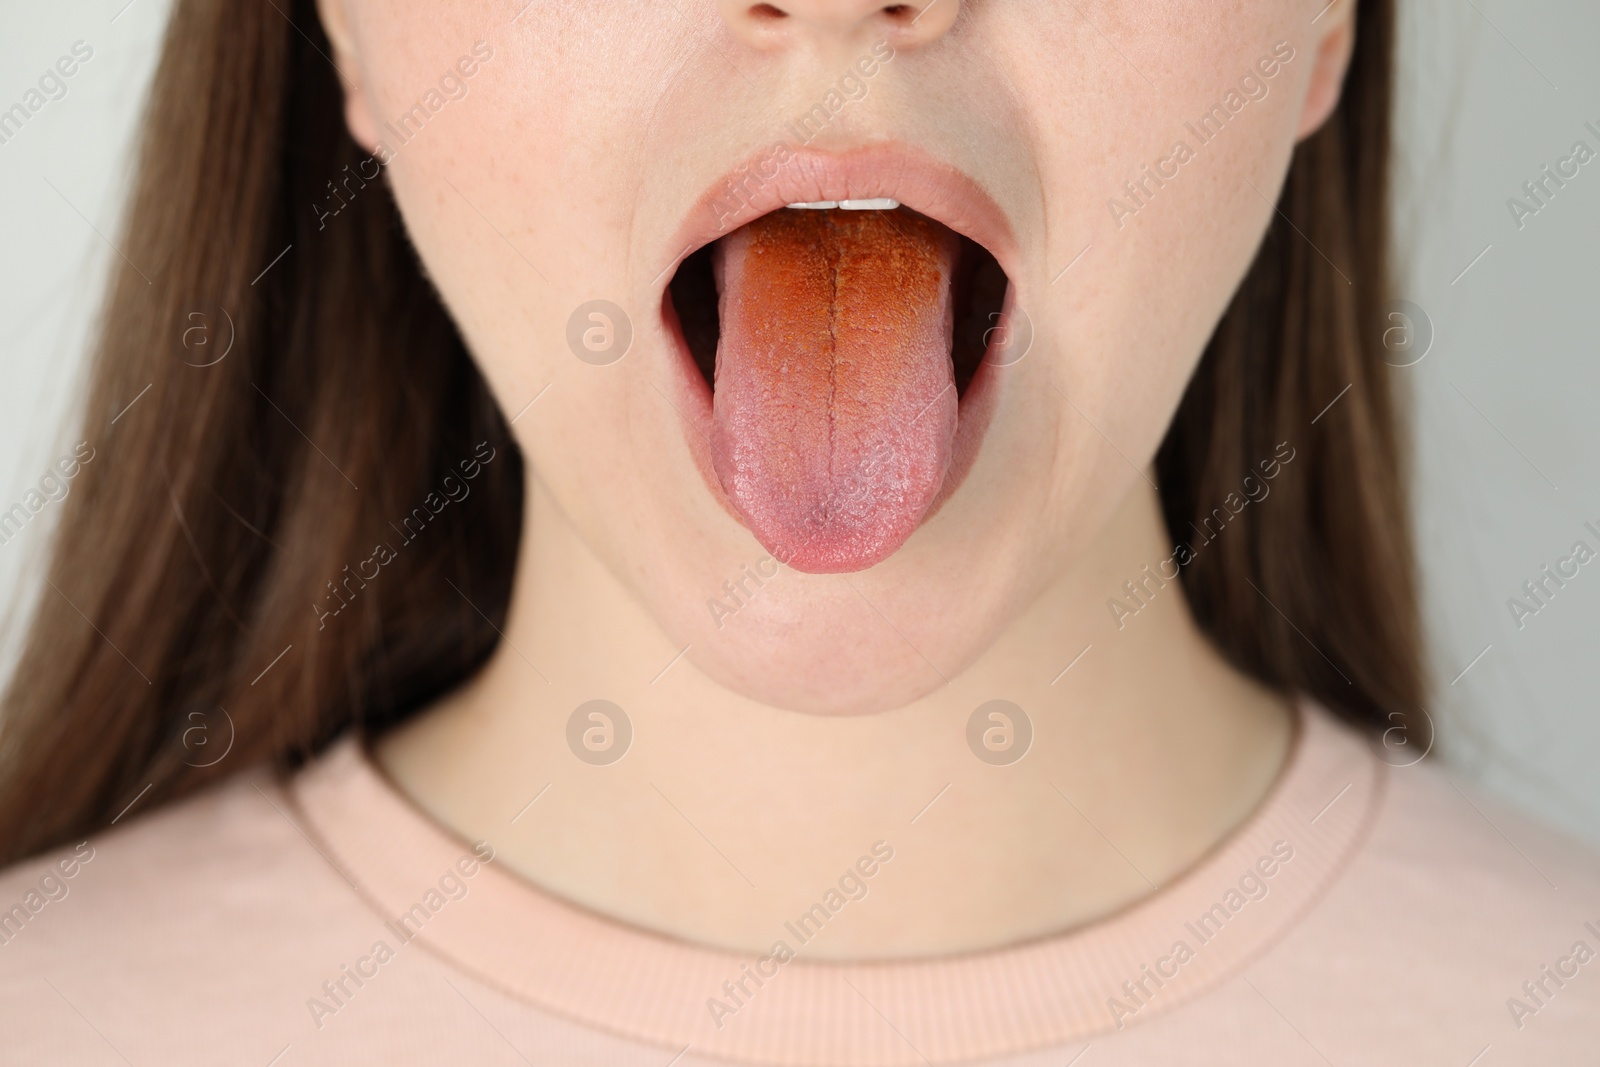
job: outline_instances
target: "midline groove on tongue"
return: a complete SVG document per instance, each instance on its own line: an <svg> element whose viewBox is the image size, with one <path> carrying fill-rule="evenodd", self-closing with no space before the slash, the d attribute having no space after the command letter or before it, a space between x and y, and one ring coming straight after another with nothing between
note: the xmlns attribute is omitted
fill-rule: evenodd
<svg viewBox="0 0 1600 1067"><path fill-rule="evenodd" d="M802 571L833 572L863 569L890 555L910 536L938 492L949 464L958 406L950 354L953 317L951 284L959 241L955 234L931 220L907 211L779 210L738 229L713 248L721 321L713 397L713 463L724 490L759 541L779 559Z"/></svg>

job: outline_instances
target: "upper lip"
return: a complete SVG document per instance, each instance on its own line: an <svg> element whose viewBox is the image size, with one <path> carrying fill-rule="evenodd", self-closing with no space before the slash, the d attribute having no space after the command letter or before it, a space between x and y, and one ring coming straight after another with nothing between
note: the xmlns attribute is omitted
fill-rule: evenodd
<svg viewBox="0 0 1600 1067"><path fill-rule="evenodd" d="M832 152L778 144L756 152L719 178L692 207L666 251L675 266L690 254L756 218L792 203L887 197L940 223L982 245L1012 280L1018 278L1016 237L1005 212L974 178L922 149L903 144L881 143Z"/></svg>

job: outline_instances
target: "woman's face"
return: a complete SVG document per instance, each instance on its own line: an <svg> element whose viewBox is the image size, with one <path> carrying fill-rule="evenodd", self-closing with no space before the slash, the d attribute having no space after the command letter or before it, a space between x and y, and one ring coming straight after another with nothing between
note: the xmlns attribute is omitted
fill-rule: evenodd
<svg viewBox="0 0 1600 1067"><path fill-rule="evenodd" d="M1203 347L1250 262L1270 217L1295 142L1331 109L1349 47L1353 1L1299 0L938 0L926 9L843 0L602 4L583 0L323 0L323 15L348 89L351 130L382 162L417 250L513 427L536 481L532 507L552 506L706 673L768 704L821 712L863 712L907 703L971 661L1066 567L1086 559L1155 452ZM899 210L821 212L788 202L896 199Z"/></svg>

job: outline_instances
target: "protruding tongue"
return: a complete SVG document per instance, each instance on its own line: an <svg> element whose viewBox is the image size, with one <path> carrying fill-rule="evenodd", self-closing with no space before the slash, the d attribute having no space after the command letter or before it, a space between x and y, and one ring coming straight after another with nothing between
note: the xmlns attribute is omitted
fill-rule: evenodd
<svg viewBox="0 0 1600 1067"><path fill-rule="evenodd" d="M803 572L828 573L865 569L892 554L913 532L938 491L950 462L958 405L951 356L953 315L951 285L959 239L951 230L908 211L782 210L763 216L722 239L712 253L719 282L721 329L715 368L713 455L719 482L756 537L779 560Z"/></svg>

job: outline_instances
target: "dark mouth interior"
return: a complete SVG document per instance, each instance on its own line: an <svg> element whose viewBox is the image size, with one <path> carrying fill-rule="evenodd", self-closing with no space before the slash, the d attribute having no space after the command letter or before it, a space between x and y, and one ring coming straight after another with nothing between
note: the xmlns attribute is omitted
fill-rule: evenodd
<svg viewBox="0 0 1600 1067"><path fill-rule="evenodd" d="M1009 280L992 255L978 243L962 236L953 281L954 321L952 347L954 378L958 393L963 395L982 361L991 330L998 325ZM720 331L717 290L711 264L713 243L696 250L680 264L668 288L667 298L676 314L686 345L708 386L714 387L715 360Z"/></svg>

